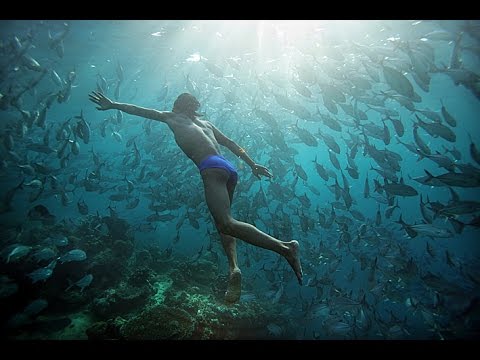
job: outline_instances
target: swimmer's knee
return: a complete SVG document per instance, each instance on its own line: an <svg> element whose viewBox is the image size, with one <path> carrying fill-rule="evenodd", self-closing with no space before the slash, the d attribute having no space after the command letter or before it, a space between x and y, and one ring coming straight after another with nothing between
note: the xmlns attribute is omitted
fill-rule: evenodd
<svg viewBox="0 0 480 360"><path fill-rule="evenodd" d="M232 235L233 233L234 223L233 219L222 219L221 221L217 221L216 224L218 231L223 234L228 235Z"/></svg>

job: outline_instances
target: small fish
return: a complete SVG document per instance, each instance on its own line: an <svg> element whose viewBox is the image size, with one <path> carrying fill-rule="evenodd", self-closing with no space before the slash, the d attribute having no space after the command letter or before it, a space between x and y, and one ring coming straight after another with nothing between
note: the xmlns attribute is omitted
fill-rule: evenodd
<svg viewBox="0 0 480 360"><path fill-rule="evenodd" d="M50 213L48 209L43 205L36 205L36 206L29 210L28 214L27 215L28 219L35 221L40 221L45 224L48 225L53 225L55 222L56 217Z"/></svg>
<svg viewBox="0 0 480 360"><path fill-rule="evenodd" d="M80 288L80 292L82 293L84 289L90 285L93 279L93 275L91 274L87 274L76 282L72 283L67 287L65 291L67 291L72 287L76 285L77 286Z"/></svg>
<svg viewBox="0 0 480 360"><path fill-rule="evenodd" d="M52 249L48 247L46 247L33 253L33 257L37 262L37 263L45 260L49 260L54 258L55 256L55 251Z"/></svg>
<svg viewBox="0 0 480 360"><path fill-rule="evenodd" d="M27 305L23 311L24 314L28 316L34 316L38 314L42 311L48 306L48 302L44 299L37 299L33 301L28 305Z"/></svg>
<svg viewBox="0 0 480 360"><path fill-rule="evenodd" d="M116 72L119 82L122 82L124 79L124 69L122 65L118 62L117 63Z"/></svg>
<svg viewBox="0 0 480 360"><path fill-rule="evenodd" d="M128 209L132 209L136 208L140 201L140 200L138 197L134 199L130 202L125 205L125 208Z"/></svg>
<svg viewBox="0 0 480 360"><path fill-rule="evenodd" d="M58 258L58 259L62 264L66 262L78 261L82 261L86 259L87 257L86 252L80 249L73 249Z"/></svg>
<svg viewBox="0 0 480 360"><path fill-rule="evenodd" d="M18 285L11 279L8 276L4 275L0 275L0 299L3 299L8 297L18 292Z"/></svg>
<svg viewBox="0 0 480 360"><path fill-rule="evenodd" d="M59 247L61 247L65 246L69 244L69 241L67 237L63 235L55 234L53 234L45 239L44 242L45 244L52 245Z"/></svg>
<svg viewBox="0 0 480 360"><path fill-rule="evenodd" d="M27 164L23 165L19 164L17 164L17 168L18 166L21 170L22 168L22 172L28 175L33 176L35 175L35 170L31 165Z"/></svg>
<svg viewBox="0 0 480 360"><path fill-rule="evenodd" d="M50 73L52 81L58 86L61 87L63 86L63 81L55 70L52 69Z"/></svg>
<svg viewBox="0 0 480 360"><path fill-rule="evenodd" d="M77 206L78 210L81 215L87 215L89 211L88 206L83 199L82 199L77 202Z"/></svg>
<svg viewBox="0 0 480 360"><path fill-rule="evenodd" d="M125 178L124 178L127 183L128 187L128 191L129 195L134 189L134 185L133 182L127 179L126 175L125 174Z"/></svg>
<svg viewBox="0 0 480 360"><path fill-rule="evenodd" d="M26 144L26 149L36 152L41 153L48 154L55 153L58 151L57 150L43 144L32 143L27 145Z"/></svg>
<svg viewBox="0 0 480 360"><path fill-rule="evenodd" d="M53 273L53 270L47 267L43 267L41 268L36 270L26 275L32 280L32 284L34 284L39 281L45 281L49 278L50 278Z"/></svg>
<svg viewBox="0 0 480 360"><path fill-rule="evenodd" d="M12 251L8 254L7 259L7 263L13 262L27 255L28 255L32 248L31 246L19 245L12 249Z"/></svg>
<svg viewBox="0 0 480 360"><path fill-rule="evenodd" d="M43 185L42 181L38 179L34 179L29 182L24 184L24 186L28 186L34 188L41 188Z"/></svg>
<svg viewBox="0 0 480 360"><path fill-rule="evenodd" d="M123 140L123 138L121 134L116 131L114 131L113 130L112 135L118 142L122 142Z"/></svg>

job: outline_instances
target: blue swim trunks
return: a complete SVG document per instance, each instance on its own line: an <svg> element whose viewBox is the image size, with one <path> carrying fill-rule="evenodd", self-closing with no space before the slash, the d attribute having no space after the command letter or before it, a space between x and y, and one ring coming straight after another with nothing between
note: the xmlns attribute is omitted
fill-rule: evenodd
<svg viewBox="0 0 480 360"><path fill-rule="evenodd" d="M229 173L229 177L227 185L236 185L238 179L238 175L236 170L234 166L226 159L220 155L210 155L201 162L198 167L200 172L205 169L212 168L220 168L224 169Z"/></svg>

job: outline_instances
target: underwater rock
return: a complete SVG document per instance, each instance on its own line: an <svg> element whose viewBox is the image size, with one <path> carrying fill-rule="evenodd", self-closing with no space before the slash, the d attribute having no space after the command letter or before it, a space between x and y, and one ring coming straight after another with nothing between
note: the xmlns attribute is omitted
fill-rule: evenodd
<svg viewBox="0 0 480 360"><path fill-rule="evenodd" d="M38 320L34 322L28 330L31 331L36 331L45 333L46 332L52 332L59 331L64 329L72 323L72 320L68 317L61 317L59 318L47 319Z"/></svg>
<svg viewBox="0 0 480 360"><path fill-rule="evenodd" d="M214 280L218 273L218 267L215 263L208 261L200 260L190 266L189 271L189 275L191 283L203 285L211 285L213 278Z"/></svg>
<svg viewBox="0 0 480 360"><path fill-rule="evenodd" d="M86 235L85 237L84 235L84 247L85 251L91 254L98 254L107 249L107 244L104 238L100 238L95 236L90 235Z"/></svg>
<svg viewBox="0 0 480 360"><path fill-rule="evenodd" d="M128 267L125 261L120 261L117 256L116 257L111 249L108 249L96 254L91 260L91 262L85 272L91 273L96 280L94 285L102 289L115 287L122 278Z"/></svg>
<svg viewBox="0 0 480 360"><path fill-rule="evenodd" d="M132 286L137 287L146 285L153 275L152 270L147 267L140 267L142 268L137 268L133 270L133 271L129 276L127 281L130 286Z"/></svg>
<svg viewBox="0 0 480 360"><path fill-rule="evenodd" d="M173 339L177 340L186 339L191 339L194 329L195 324L194 320L190 314L183 310L178 308L173 308L163 305L158 305L147 309L143 311L138 315L126 323L121 332L123 337L128 340L160 340Z"/></svg>
<svg viewBox="0 0 480 360"><path fill-rule="evenodd" d="M149 286L137 287L132 287L128 286L124 283L120 283L122 285L114 289L110 289L104 292L103 296L97 298L91 303L90 308L93 313L101 318L110 318L114 316L136 311L142 308L154 292Z"/></svg>
<svg viewBox="0 0 480 360"><path fill-rule="evenodd" d="M109 296L104 296L106 297L101 297L94 299L90 306L90 309L94 315L98 316L102 318L108 318L111 312L112 305L114 302L113 298Z"/></svg>
<svg viewBox="0 0 480 360"><path fill-rule="evenodd" d="M117 257L124 258L128 258L132 253L134 248L133 244L127 241L123 240L117 240L113 242L112 250L113 254Z"/></svg>
<svg viewBox="0 0 480 360"><path fill-rule="evenodd" d="M119 317L105 321L100 321L95 323L89 327L86 331L89 340L121 340L122 338L120 331L125 322L125 320Z"/></svg>
<svg viewBox="0 0 480 360"><path fill-rule="evenodd" d="M109 216L107 217L103 217L102 219L103 221L108 227L110 237L118 239L127 239L127 234L129 230L130 226L125 220L118 218Z"/></svg>
<svg viewBox="0 0 480 360"><path fill-rule="evenodd" d="M147 267L152 263L153 259L153 258L149 251L145 249L144 250L138 251L135 255L135 266L147 266Z"/></svg>
<svg viewBox="0 0 480 360"><path fill-rule="evenodd" d="M51 311L66 312L64 311L72 312L79 311L88 303L89 299L86 295L77 291L64 291L55 295L52 288L51 292L51 296L56 296L56 302L50 305Z"/></svg>
<svg viewBox="0 0 480 360"><path fill-rule="evenodd" d="M173 279L171 272L168 276L162 276L152 285L158 292L152 297L153 303L140 313L127 321L121 332L125 339L146 340L175 339L237 339L248 338L249 329L254 328L264 329L269 319L265 316L265 303L262 307L253 300L247 304L225 305L218 301L210 294L201 293L201 289L196 286L182 287Z"/></svg>
<svg viewBox="0 0 480 360"><path fill-rule="evenodd" d="M104 340L109 339L108 335L108 326L107 322L103 321L101 321L95 323L86 330L86 334L87 334L89 340Z"/></svg>
<svg viewBox="0 0 480 360"><path fill-rule="evenodd" d="M179 298L187 301L182 306L158 305L149 308L143 311L138 315L129 320L122 329L122 334L126 340L160 340L171 339L178 340L237 339L242 338L239 327L235 326L236 317L231 313L226 316L222 315L215 304L208 302L212 300L205 296L197 297L193 301L189 298L181 295ZM199 298L201 303L203 301L205 306L199 306Z"/></svg>
<svg viewBox="0 0 480 360"><path fill-rule="evenodd" d="M84 239L78 237L73 235L69 235L68 237L67 235L68 241L69 243L73 245L73 247L77 248L83 246L84 244Z"/></svg>
<svg viewBox="0 0 480 360"><path fill-rule="evenodd" d="M184 288L194 284L203 289L211 289L212 285L212 282L216 281L217 275L219 271L217 264L204 260L200 260L193 262L188 259L181 259L174 261L170 261L169 266L169 275L174 281L177 288Z"/></svg>

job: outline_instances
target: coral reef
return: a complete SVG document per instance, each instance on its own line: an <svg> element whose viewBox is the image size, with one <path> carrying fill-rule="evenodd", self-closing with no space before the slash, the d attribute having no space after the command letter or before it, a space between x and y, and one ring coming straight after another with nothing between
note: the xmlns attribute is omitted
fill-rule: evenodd
<svg viewBox="0 0 480 360"><path fill-rule="evenodd" d="M153 293L153 291L149 286L137 287L129 286L126 282L121 282L117 287L104 291L101 295L94 299L90 306L92 313L102 319L107 319L113 316L135 311L143 306L148 300Z"/></svg>
<svg viewBox="0 0 480 360"><path fill-rule="evenodd" d="M126 221L113 217L102 217L90 215L83 218L77 227L68 227L64 224L43 227L38 231L29 231L22 240L22 244L34 246L53 234L59 234L54 240L60 242L54 246L57 256L73 249L82 249L87 255L86 259L57 264L50 278L34 284L24 275L38 268L38 264L29 253L20 262L3 265L6 269L4 279L5 287L14 281L15 287L5 293L3 303L7 305L4 316L6 321L14 315L21 320L26 316L21 312L34 298L44 297L49 303L39 318L30 317L28 322L4 329L8 338L76 339L151 339L239 339L278 336L284 333L277 330L281 320L275 316L282 312L278 305L262 302L260 298L253 297L234 305L226 305L223 299L229 277L219 270L218 257L212 257L210 252L200 253L194 259L173 252L171 246L163 250L155 246L136 249ZM72 285L89 273L93 280L84 290Z"/></svg>
<svg viewBox="0 0 480 360"><path fill-rule="evenodd" d="M125 324L125 320L121 317L117 317L106 321L102 321L96 322L89 327L86 331L86 336L87 334L89 340L105 340L120 339L122 338L120 332L121 327Z"/></svg>
<svg viewBox="0 0 480 360"><path fill-rule="evenodd" d="M212 278L216 278L216 265L208 261L199 261L193 264L186 261L175 261L168 275L157 276L152 284L155 294L151 297L149 305L142 311L128 320L120 331L123 339L147 340L170 339L239 339L251 337L252 329L257 329L256 335L263 333L264 337L268 337L267 326L279 309L269 304L262 304L255 300L233 305L225 305L222 298L216 298L212 292Z"/></svg>

